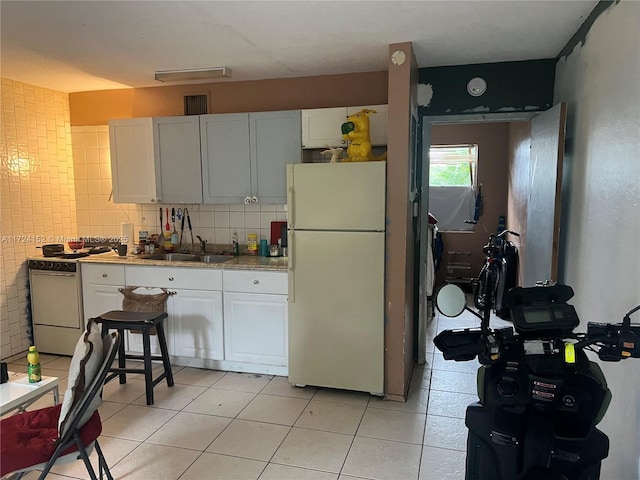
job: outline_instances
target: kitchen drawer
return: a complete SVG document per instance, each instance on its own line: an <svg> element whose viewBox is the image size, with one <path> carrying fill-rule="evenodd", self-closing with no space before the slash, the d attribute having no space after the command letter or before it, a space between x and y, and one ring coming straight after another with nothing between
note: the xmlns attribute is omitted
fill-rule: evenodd
<svg viewBox="0 0 640 480"><path fill-rule="evenodd" d="M125 267L121 265L88 264L84 263L81 266L81 274L84 283L95 284L121 286L125 286Z"/></svg>
<svg viewBox="0 0 640 480"><path fill-rule="evenodd" d="M135 286L165 288L174 288L204 290L222 290L222 271L218 269L185 267L181 268L169 267L139 267L126 267L127 286Z"/></svg>
<svg viewBox="0 0 640 480"><path fill-rule="evenodd" d="M240 271L234 270L223 270L224 283L224 291L232 292L255 293L278 294L286 295L288 291L288 276L287 272Z"/></svg>

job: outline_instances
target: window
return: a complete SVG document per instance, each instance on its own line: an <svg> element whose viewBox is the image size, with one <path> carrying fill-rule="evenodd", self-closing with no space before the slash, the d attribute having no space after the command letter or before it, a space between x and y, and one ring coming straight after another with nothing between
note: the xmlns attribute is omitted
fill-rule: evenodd
<svg viewBox="0 0 640 480"><path fill-rule="evenodd" d="M429 185L435 187L450 187L454 186L463 187L476 186L477 168L477 145L443 145L431 146L430 151L430 162Z"/></svg>
<svg viewBox="0 0 640 480"><path fill-rule="evenodd" d="M438 228L442 231L473 231L473 226L464 222L474 218L476 205L477 165L477 144L467 145L438 145L430 147L429 194L429 210L438 220Z"/></svg>

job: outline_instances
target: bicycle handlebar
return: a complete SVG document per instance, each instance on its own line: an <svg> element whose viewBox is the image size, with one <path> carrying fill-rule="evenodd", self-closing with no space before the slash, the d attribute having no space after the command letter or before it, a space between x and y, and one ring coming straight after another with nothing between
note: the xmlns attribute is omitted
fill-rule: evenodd
<svg viewBox="0 0 640 480"><path fill-rule="evenodd" d="M514 231L508 230L503 230L503 231L498 234L497 234L496 238L500 238L507 234L511 234L515 236L520 236L520 234Z"/></svg>

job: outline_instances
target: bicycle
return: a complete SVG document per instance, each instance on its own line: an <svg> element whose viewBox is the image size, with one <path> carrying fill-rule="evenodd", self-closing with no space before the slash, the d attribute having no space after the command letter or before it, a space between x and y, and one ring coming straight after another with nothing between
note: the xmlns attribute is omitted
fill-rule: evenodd
<svg viewBox="0 0 640 480"><path fill-rule="evenodd" d="M497 234L493 233L489 234L488 243L482 248L486 256L473 290L473 299L475 308L482 311L487 303L488 293L495 312L500 318L510 318L509 309L503 299L505 293L517 283L517 250L514 244L504 238L508 234L519 236L517 232L509 230L504 230ZM468 220L464 223L482 226L486 233L489 233L484 225L475 221ZM493 282L487 282L488 271L492 276Z"/></svg>

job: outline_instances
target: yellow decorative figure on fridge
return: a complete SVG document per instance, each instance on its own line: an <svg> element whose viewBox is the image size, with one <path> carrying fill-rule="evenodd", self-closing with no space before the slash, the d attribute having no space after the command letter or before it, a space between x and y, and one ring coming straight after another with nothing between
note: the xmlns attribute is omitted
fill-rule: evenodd
<svg viewBox="0 0 640 480"><path fill-rule="evenodd" d="M373 154L370 137L369 124L369 116L376 113L376 110L364 109L347 117L347 121L341 125L342 137L349 142L347 150L347 157L342 159L342 162L359 162L377 160L386 160L387 156L387 151L378 156Z"/></svg>

